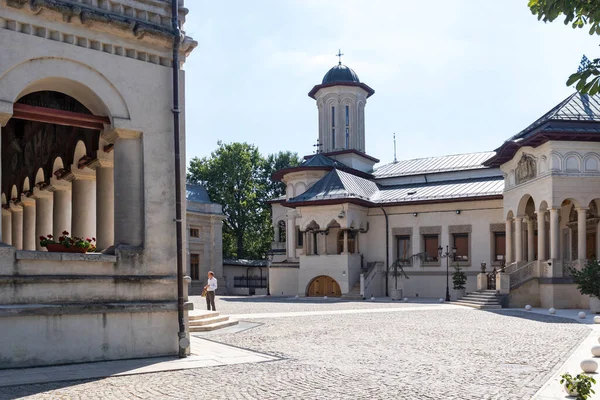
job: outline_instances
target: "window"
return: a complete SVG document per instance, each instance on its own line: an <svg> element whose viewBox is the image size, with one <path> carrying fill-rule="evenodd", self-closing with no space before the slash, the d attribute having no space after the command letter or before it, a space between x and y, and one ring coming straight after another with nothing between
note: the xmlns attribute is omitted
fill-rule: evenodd
<svg viewBox="0 0 600 400"><path fill-rule="evenodd" d="M410 236L397 236L397 259L404 260L409 260L411 255L411 245ZM413 263L411 261L407 261L408 265Z"/></svg>
<svg viewBox="0 0 600 400"><path fill-rule="evenodd" d="M345 107L345 120L346 124L345 133L345 147L346 149L349 148L349 107L347 104Z"/></svg>
<svg viewBox="0 0 600 400"><path fill-rule="evenodd" d="M296 227L297 231L297 247L299 248L303 247L304 237L304 232L300 231L300 227Z"/></svg>
<svg viewBox="0 0 600 400"><path fill-rule="evenodd" d="M431 262L438 262L439 235L435 234L436 235L423 235L424 250L427 254L426 261Z"/></svg>
<svg viewBox="0 0 600 400"><path fill-rule="evenodd" d="M190 254L190 272L192 280L200 280L199 261L199 254Z"/></svg>
<svg viewBox="0 0 600 400"><path fill-rule="evenodd" d="M494 253L495 251L494 258L495 260L500 261L504 260L506 255L506 237L505 232L494 232Z"/></svg>
<svg viewBox="0 0 600 400"><path fill-rule="evenodd" d="M190 231L190 237L197 238L199 238L199 229L195 228L191 228Z"/></svg>
<svg viewBox="0 0 600 400"><path fill-rule="evenodd" d="M237 288L267 288L267 276L234 276L234 287Z"/></svg>
<svg viewBox="0 0 600 400"><path fill-rule="evenodd" d="M332 127L331 131L332 139L332 149L336 148L335 147L335 108L336 107L332 106L331 111L331 115Z"/></svg>
<svg viewBox="0 0 600 400"><path fill-rule="evenodd" d="M286 226L285 221L281 220L278 223L278 241L281 242L286 242Z"/></svg>
<svg viewBox="0 0 600 400"><path fill-rule="evenodd" d="M355 253L355 232L350 230L347 231L348 235L348 253ZM340 231L338 235L338 254L339 254L343 253L344 247L344 231L340 230Z"/></svg>
<svg viewBox="0 0 600 400"><path fill-rule="evenodd" d="M453 234L453 245L456 249L456 253L454 255L454 261L469 261L469 234Z"/></svg>

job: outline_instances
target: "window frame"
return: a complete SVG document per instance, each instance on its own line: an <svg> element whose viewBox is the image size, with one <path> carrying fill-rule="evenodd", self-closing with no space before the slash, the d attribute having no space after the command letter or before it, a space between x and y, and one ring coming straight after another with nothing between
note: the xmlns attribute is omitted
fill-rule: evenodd
<svg viewBox="0 0 600 400"><path fill-rule="evenodd" d="M284 219L278 221L277 226L277 241L280 243L286 243L287 237L287 225Z"/></svg>
<svg viewBox="0 0 600 400"><path fill-rule="evenodd" d="M200 275L200 254L196 253L190 253L190 277L191 277L193 281L199 281L201 280Z"/></svg>
<svg viewBox="0 0 600 400"><path fill-rule="evenodd" d="M439 248L440 244L440 233L421 233L422 251L426 253L427 245L427 238L435 238L437 241L437 245L435 246L436 250L432 259L427 259L423 262L423 266L439 266L440 264L439 254L437 249Z"/></svg>
<svg viewBox="0 0 600 400"><path fill-rule="evenodd" d="M408 262L407 261L406 266L413 266L413 263L411 258L412 254L412 239L411 235L396 235L396 259L400 259L400 242L403 241L407 241L408 243L408 247L407 245L405 249L407 253L405 259L409 261Z"/></svg>
<svg viewBox="0 0 600 400"><path fill-rule="evenodd" d="M471 258L472 258L470 246L470 233L463 232L459 233L451 233L453 248L457 248L457 252L453 254L453 262L460 265L465 264L470 264ZM456 238L462 238L466 239L466 259L456 259L460 256L458 251L459 247L456 242Z"/></svg>
<svg viewBox="0 0 600 400"><path fill-rule="evenodd" d="M190 238L199 238L200 236L200 229L198 228L194 228L190 227L189 230L189 234ZM193 234L194 232L196 233L195 235Z"/></svg>

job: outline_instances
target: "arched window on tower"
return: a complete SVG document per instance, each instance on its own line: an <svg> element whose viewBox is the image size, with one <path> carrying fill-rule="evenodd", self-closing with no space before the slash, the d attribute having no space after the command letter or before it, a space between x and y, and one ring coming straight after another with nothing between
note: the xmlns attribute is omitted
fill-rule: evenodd
<svg viewBox="0 0 600 400"><path fill-rule="evenodd" d="M332 106L331 109L331 119L332 123L331 128L331 136L332 144L331 146L332 150L335 149L335 106Z"/></svg>
<svg viewBox="0 0 600 400"><path fill-rule="evenodd" d="M349 147L349 130L350 126L349 121L350 123L349 116L349 107L347 104L345 107L345 148L348 149Z"/></svg>
<svg viewBox="0 0 600 400"><path fill-rule="evenodd" d="M286 242L286 225L285 221L282 220L278 222L278 241L281 242Z"/></svg>

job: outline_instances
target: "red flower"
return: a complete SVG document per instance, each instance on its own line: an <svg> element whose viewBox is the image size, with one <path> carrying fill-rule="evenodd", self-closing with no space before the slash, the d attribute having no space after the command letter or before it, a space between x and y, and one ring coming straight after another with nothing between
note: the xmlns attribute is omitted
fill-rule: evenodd
<svg viewBox="0 0 600 400"><path fill-rule="evenodd" d="M66 236L67 235L70 233L67 231L63 231L62 234Z"/></svg>
<svg viewBox="0 0 600 400"><path fill-rule="evenodd" d="M44 240L47 239L43 236L40 236L39 238L40 240Z"/></svg>
<svg viewBox="0 0 600 400"><path fill-rule="evenodd" d="M53 237L54 236L50 234L46 236L49 238L52 239Z"/></svg>
<svg viewBox="0 0 600 400"><path fill-rule="evenodd" d="M94 237L93 236L92 241L96 241L96 238Z"/></svg>
<svg viewBox="0 0 600 400"><path fill-rule="evenodd" d="M86 238L87 243L88 242L89 242L93 241L89 238Z"/></svg>

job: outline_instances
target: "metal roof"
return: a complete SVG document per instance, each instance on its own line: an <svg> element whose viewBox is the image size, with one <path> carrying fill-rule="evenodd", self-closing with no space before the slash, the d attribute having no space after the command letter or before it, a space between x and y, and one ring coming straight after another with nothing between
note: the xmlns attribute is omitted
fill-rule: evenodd
<svg viewBox="0 0 600 400"><path fill-rule="evenodd" d="M322 84L326 84L342 82L348 82L361 83L356 73L350 68L340 63L331 68L325 75L322 81Z"/></svg>
<svg viewBox="0 0 600 400"><path fill-rule="evenodd" d="M472 153L453 155L398 161L398 162L386 164L378 168L373 172L373 176L377 179L384 178L445 172L454 171L479 169L488 168L483 165L483 162L493 156L496 152L480 152L478 153Z"/></svg>
<svg viewBox="0 0 600 400"><path fill-rule="evenodd" d="M212 203L209 197L208 193L206 189L203 185L195 184L186 184L186 200L188 201L200 203Z"/></svg>
<svg viewBox="0 0 600 400"><path fill-rule="evenodd" d="M513 141L526 136L537 128L550 121L575 121L600 122L600 97L596 95L591 97L577 92L572 94L522 131L508 140Z"/></svg>
<svg viewBox="0 0 600 400"><path fill-rule="evenodd" d="M367 200L377 192L378 188L377 184L372 181L335 169L333 169L320 180L310 187L307 191L287 201L290 203L295 203L320 200L332 199L349 198Z"/></svg>
<svg viewBox="0 0 600 400"><path fill-rule="evenodd" d="M318 153L309 158L302 163L299 167L330 167L345 168L349 168L345 164L326 156L320 153Z"/></svg>
<svg viewBox="0 0 600 400"><path fill-rule="evenodd" d="M504 184L503 177L491 177L489 178L480 178L419 184L392 186L385 186L370 200L376 203L388 203L409 202L435 200L444 200L460 198L483 197L503 194Z"/></svg>
<svg viewBox="0 0 600 400"><path fill-rule="evenodd" d="M292 204L325 200L341 200L350 199L361 200L376 204L444 200L502 195L504 187L503 177L499 176L483 178L475 178L450 181L388 186L379 186L373 181L356 176L342 171L333 170L304 193L288 201Z"/></svg>

